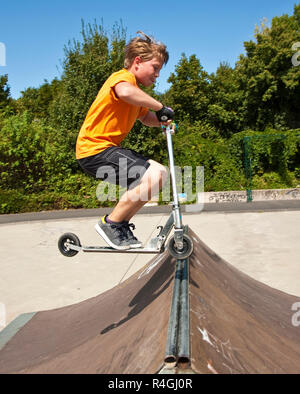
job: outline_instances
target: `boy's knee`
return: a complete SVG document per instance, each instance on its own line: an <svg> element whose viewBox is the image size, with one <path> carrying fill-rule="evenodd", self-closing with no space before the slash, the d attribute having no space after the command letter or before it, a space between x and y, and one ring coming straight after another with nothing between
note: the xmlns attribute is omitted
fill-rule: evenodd
<svg viewBox="0 0 300 394"><path fill-rule="evenodd" d="M152 161L150 161L151 166L150 164L149 170L145 173L148 175L148 179L151 179L151 184L153 185L157 185L161 188L167 180L168 178L168 172L167 168L159 163Z"/></svg>
<svg viewBox="0 0 300 394"><path fill-rule="evenodd" d="M160 185L163 186L166 182L168 178L168 172L166 168L167 167L161 166L160 175Z"/></svg>
<svg viewBox="0 0 300 394"><path fill-rule="evenodd" d="M161 189L166 182L168 177L168 172L166 168L162 165L159 165L156 169L156 170L154 174L154 178L155 182L158 186Z"/></svg>

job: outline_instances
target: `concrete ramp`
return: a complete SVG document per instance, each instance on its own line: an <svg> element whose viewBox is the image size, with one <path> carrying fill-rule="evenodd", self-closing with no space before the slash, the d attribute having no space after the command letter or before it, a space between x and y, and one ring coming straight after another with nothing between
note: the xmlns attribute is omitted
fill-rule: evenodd
<svg viewBox="0 0 300 394"><path fill-rule="evenodd" d="M22 315L13 322L1 333L0 346L0 373L96 373L100 374L117 373L156 373L163 367L170 309L172 296L175 261L166 252L155 257L142 269L126 281L112 289L96 297L77 304L49 311L38 312L32 315Z"/></svg>
<svg viewBox="0 0 300 394"><path fill-rule="evenodd" d="M0 373L90 373L113 374L156 373L162 371L166 354L166 343L172 338L179 343L182 326L186 327L188 342L186 360L190 361L188 372L205 373L300 373L300 328L292 325L292 305L300 299L269 287L253 279L234 268L208 248L190 229L189 234L194 242L194 252L184 264L190 269L183 272L181 280L176 267L178 262L166 252L156 256L138 272L125 282L98 296L80 303L54 310L22 315L0 332ZM183 303L181 294L174 297L173 289L182 287L177 280L188 282L189 299ZM179 334L170 335L179 326ZM172 314L178 317L178 322L172 319ZM173 329L169 329L171 320L173 320ZM172 344L176 352L176 343Z"/></svg>
<svg viewBox="0 0 300 394"><path fill-rule="evenodd" d="M261 374L300 373L300 328L292 325L292 305L300 299L267 286L253 279L239 271L219 257L210 249L190 230L189 234L194 240L194 254L189 258L190 274L190 328L191 366L196 373L256 373Z"/></svg>

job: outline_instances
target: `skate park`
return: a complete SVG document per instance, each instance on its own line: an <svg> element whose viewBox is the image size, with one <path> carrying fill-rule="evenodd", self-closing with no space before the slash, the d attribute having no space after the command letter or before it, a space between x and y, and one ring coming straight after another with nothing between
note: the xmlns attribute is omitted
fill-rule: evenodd
<svg viewBox="0 0 300 394"><path fill-rule="evenodd" d="M176 260L166 252L156 255L79 253L70 259L61 255L57 248L57 238L65 231L76 231L83 243L101 245L105 243L94 230L93 225L103 210L85 210L12 215L2 215L0 227L1 235L2 273L1 278L2 330L0 336L0 373L143 373L187 373L299 373L300 349L300 328L295 307L300 300L299 276L300 272L299 218L300 206L298 201L269 201L258 203L239 203L205 204L201 212L188 205L182 207L183 220L194 243L194 250L188 262L188 316L183 318L187 326L188 356L180 360L175 353L168 359L166 351L176 275ZM171 207L145 207L135 218L136 232L145 244L157 231L157 227L166 220Z"/></svg>
<svg viewBox="0 0 300 394"><path fill-rule="evenodd" d="M75 6L38 2L34 8L6 4L0 48L0 210L1 261L0 288L0 374L91 374L102 375L123 374L123 383L134 374L155 374L154 380L164 380L164 375L191 375L191 380L214 374L300 374L300 325L299 242L300 182L299 41L300 3L267 1L262 4L226 2L217 6L213 3L173 4L161 3L158 13L136 3L135 14L122 4L81 3ZM108 162L118 192L125 185L125 196L133 196L133 164L140 163L144 170L150 163L151 193L140 171L139 199L124 198L126 204L97 180L106 180L103 170ZM170 192L161 191L168 163L172 182L173 213ZM161 190L156 205L137 210L156 193ZM205 169L205 185L197 176L200 168ZM175 166L182 174L177 186ZM203 193L207 197L201 206L198 195ZM140 51L138 43L147 49L147 57ZM115 204L116 211L103 208ZM181 210L176 202L180 195ZM174 134L174 154L171 142Z"/></svg>

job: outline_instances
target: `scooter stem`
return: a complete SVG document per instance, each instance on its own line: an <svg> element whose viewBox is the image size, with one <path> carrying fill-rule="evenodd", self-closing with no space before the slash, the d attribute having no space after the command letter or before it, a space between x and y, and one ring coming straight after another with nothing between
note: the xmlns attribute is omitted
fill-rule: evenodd
<svg viewBox="0 0 300 394"><path fill-rule="evenodd" d="M182 229L182 221L179 202L178 197L176 182L175 170L174 157L173 151L172 136L172 131L170 127L171 126L167 126L165 131L167 139L168 154L169 160L169 165L172 185L173 197L173 203L174 221L174 225L176 229Z"/></svg>

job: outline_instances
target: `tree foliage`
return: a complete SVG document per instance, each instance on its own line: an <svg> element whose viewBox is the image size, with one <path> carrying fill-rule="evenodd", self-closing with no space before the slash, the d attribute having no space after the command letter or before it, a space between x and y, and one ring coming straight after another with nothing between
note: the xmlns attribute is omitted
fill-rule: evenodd
<svg viewBox="0 0 300 394"><path fill-rule="evenodd" d="M240 109L240 105L243 93L239 88L235 69L231 68L229 64L225 63L221 63L216 72L210 76L210 101L207 112L207 121L217 129L221 137L230 137L235 132L241 130L243 123L243 115Z"/></svg>
<svg viewBox="0 0 300 394"><path fill-rule="evenodd" d="M57 98L54 101L51 107L51 118L52 124L58 125L65 130L78 131L82 124L88 110L102 85L112 72L116 71L123 67L123 49L125 45L125 30L121 24L116 24L113 28L113 32L109 38L102 25L96 23L85 25L82 20L82 41L72 40L64 47L65 57L63 63L63 74L61 79L62 87Z"/></svg>
<svg viewBox="0 0 300 394"><path fill-rule="evenodd" d="M259 136L252 139L253 186L261 188L272 187L294 187L300 184L300 150L299 135L300 121L300 66L292 62L295 52L295 43L300 43L300 4L294 6L294 14L274 17L270 23L264 21L255 29L253 39L244 43L245 53L240 56L234 66L221 62L215 73L206 73L195 53L188 57L183 53L168 80L171 85L167 92L161 93L155 91L155 86L144 90L175 110L178 129L174 143L174 151L177 165L194 167L203 165L205 169L205 190L238 190L246 187L243 142L245 136ZM61 77L49 82L45 80L41 87L28 87L16 101L11 98L7 75L0 75L0 212L18 212L26 210L77 207L96 207L100 204L94 196L97 183L79 169L75 159L75 148L76 138L89 108L102 85L111 73L123 68L123 51L126 40L126 31L121 22L114 25L110 34L98 23L85 25L82 20L81 40L72 40L65 46ZM137 121L132 130L124 141L122 146L136 150L168 166L168 160L165 138L158 128L148 128ZM258 138L262 135L276 135L271 138Z"/></svg>
<svg viewBox="0 0 300 394"><path fill-rule="evenodd" d="M56 78L50 83L46 79L43 84L38 88L29 87L24 91L21 92L22 96L16 102L16 106L18 111L22 113L28 111L26 112L30 112L35 119L50 119L50 108L52 103L56 98L59 94L62 82Z"/></svg>
<svg viewBox="0 0 300 394"><path fill-rule="evenodd" d="M10 89L8 85L8 76L6 75L0 75L0 110L2 110L9 104L10 100Z"/></svg>
<svg viewBox="0 0 300 394"><path fill-rule="evenodd" d="M255 29L255 41L244 42L246 54L241 56L236 66L236 70L239 86L239 90L243 92L241 107L241 111L244 115L244 119L243 126L252 128L263 129L269 126L279 129L288 128L296 128L300 126L300 113L298 109L300 97L300 88L299 84L300 76L300 68L293 66L292 59L294 52L292 48L293 44L300 41L300 4L295 6L293 16L284 15L273 18L271 27L264 23Z"/></svg>
<svg viewBox="0 0 300 394"><path fill-rule="evenodd" d="M192 122L203 119L205 118L207 111L209 92L209 88L208 73L204 71L199 61L195 55L190 56L189 59L183 53L181 58L175 68L175 72L170 75L168 81L172 84L168 93L168 97L173 108L176 114L176 119L181 120L188 118Z"/></svg>
<svg viewBox="0 0 300 394"><path fill-rule="evenodd" d="M244 42L245 54L241 55L234 68L225 63L221 63L216 72L209 75L204 71L195 54L188 58L183 54L178 64L168 80L172 85L166 95L174 107L179 120L187 118L192 122L196 120L205 120L219 130L220 136L229 138L233 133L249 128L263 130L268 127L279 129L296 128L300 126L300 113L298 108L300 97L300 67L293 66L292 59L295 54L293 45L300 42L300 4L294 6L294 14L274 17L270 26L264 21L255 30L253 40Z"/></svg>

